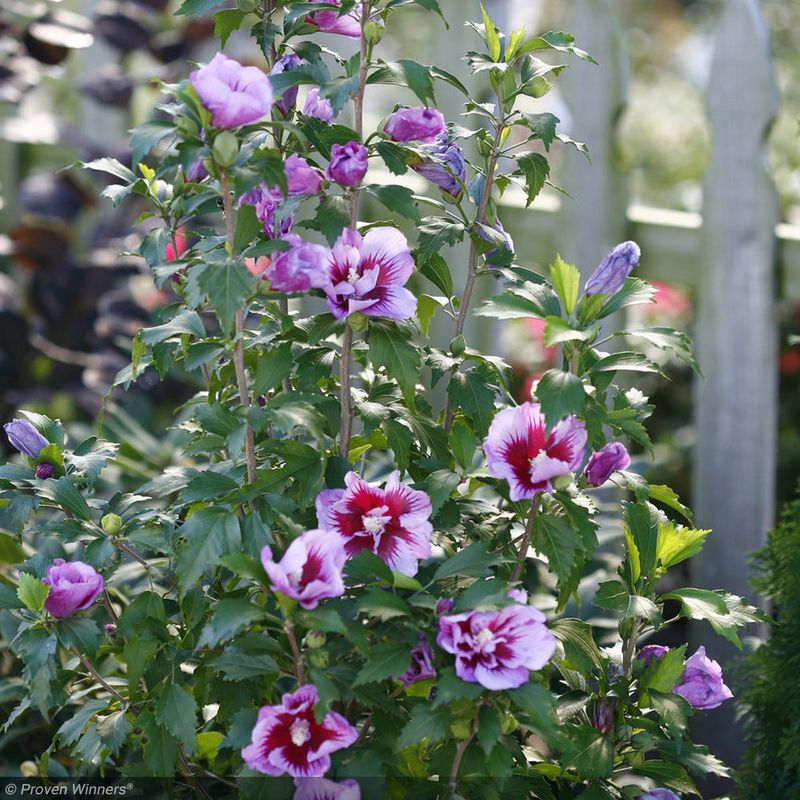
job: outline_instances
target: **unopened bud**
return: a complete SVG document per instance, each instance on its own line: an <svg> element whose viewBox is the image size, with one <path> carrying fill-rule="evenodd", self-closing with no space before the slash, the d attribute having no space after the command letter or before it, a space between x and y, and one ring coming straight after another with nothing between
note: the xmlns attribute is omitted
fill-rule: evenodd
<svg viewBox="0 0 800 800"><path fill-rule="evenodd" d="M574 479L573 473L565 473L565 474L558 476L552 480L552 485L556 490L565 489L571 485Z"/></svg>
<svg viewBox="0 0 800 800"><path fill-rule="evenodd" d="M435 608L435 615L440 616L449 613L454 607L454 603L452 599L448 598L442 598L437 601Z"/></svg>
<svg viewBox="0 0 800 800"><path fill-rule="evenodd" d="M466 341L464 336L460 334L452 339L450 343L450 350L452 354L456 356L460 355L464 353L466 349Z"/></svg>
<svg viewBox="0 0 800 800"><path fill-rule="evenodd" d="M236 160L239 150L239 143L235 135L229 131L222 131L215 138L212 151L215 162L220 166L224 168L232 166Z"/></svg>
<svg viewBox="0 0 800 800"><path fill-rule="evenodd" d="M121 530L122 524L122 520L120 516L114 513L108 513L101 518L101 527L105 533L112 536L117 534Z"/></svg>
<svg viewBox="0 0 800 800"><path fill-rule="evenodd" d="M19 767L21 777L26 778L33 778L39 776L39 769L35 762L29 760L21 763Z"/></svg>
<svg viewBox="0 0 800 800"><path fill-rule="evenodd" d="M607 734L614 728L614 708L613 701L606 699L600 699L595 704L591 716L591 722L592 726L603 734Z"/></svg>
<svg viewBox="0 0 800 800"><path fill-rule="evenodd" d="M317 650L311 649L308 654L308 660L311 666L318 669L326 669L329 665L329 653L325 650Z"/></svg>
<svg viewBox="0 0 800 800"><path fill-rule="evenodd" d="M48 479L52 477L54 473L54 466L49 463L43 463L36 466L35 474L38 479L44 480Z"/></svg>
<svg viewBox="0 0 800 800"><path fill-rule="evenodd" d="M367 21L364 26L364 33L366 42L373 45L379 43L383 35L384 26L373 20Z"/></svg>
<svg viewBox="0 0 800 800"><path fill-rule="evenodd" d="M111 638L115 637L116 633L116 625L111 623L106 623L103 627L105 634Z"/></svg>
<svg viewBox="0 0 800 800"><path fill-rule="evenodd" d="M305 638L305 643L308 648L314 650L322 648L326 643L326 636L324 632L318 631L309 631Z"/></svg>

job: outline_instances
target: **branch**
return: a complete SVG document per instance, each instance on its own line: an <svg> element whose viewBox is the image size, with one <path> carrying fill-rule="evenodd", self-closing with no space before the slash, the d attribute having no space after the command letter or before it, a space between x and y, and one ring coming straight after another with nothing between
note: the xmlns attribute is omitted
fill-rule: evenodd
<svg viewBox="0 0 800 800"><path fill-rule="evenodd" d="M285 623L285 631L291 647L295 664L295 669L298 682L301 686L305 684L305 672L301 653L296 639L294 625L292 621L287 617Z"/></svg>
<svg viewBox="0 0 800 800"><path fill-rule="evenodd" d="M539 498L535 496L531 502L531 508L526 523L526 528L519 545L517 561L511 576L511 582L514 583L520 579L523 568L529 547L534 523L539 509Z"/></svg>
<svg viewBox="0 0 800 800"><path fill-rule="evenodd" d="M123 696L109 685L105 680L94 668L87 658L83 655L74 647L68 649L73 653L81 662L88 673L116 699L125 706L127 706L127 702Z"/></svg>
<svg viewBox="0 0 800 800"><path fill-rule="evenodd" d="M460 767L460 763L467 748L474 738L478 729L478 715L480 705L472 722L470 735L459 743L451 769L448 786L450 792L454 795L456 788L458 771Z"/></svg>

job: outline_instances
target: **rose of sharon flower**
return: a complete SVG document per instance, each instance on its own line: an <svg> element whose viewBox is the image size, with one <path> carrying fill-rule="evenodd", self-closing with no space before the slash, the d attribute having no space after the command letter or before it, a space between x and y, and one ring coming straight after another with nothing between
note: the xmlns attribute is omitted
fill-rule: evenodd
<svg viewBox="0 0 800 800"><path fill-rule="evenodd" d="M587 280L585 292L587 296L602 294L614 294L622 287L626 278L638 264L641 252L639 247L634 241L626 241L614 247L605 257L601 263Z"/></svg>
<svg viewBox="0 0 800 800"><path fill-rule="evenodd" d="M45 608L52 616L62 619L72 616L76 612L88 608L104 588L104 579L92 566L80 561L66 562L59 557L48 570L47 575L42 581L51 588L45 603Z"/></svg>
<svg viewBox="0 0 800 800"><path fill-rule="evenodd" d="M557 423L548 436L545 418L538 404L527 402L517 407L503 409L495 416L483 445L488 468L495 477L506 479L509 483L511 501L531 499L540 492L552 490L551 480L577 469L582 460L587 437L583 423L575 417L571 416Z"/></svg>
<svg viewBox="0 0 800 800"><path fill-rule="evenodd" d="M204 106L212 112L212 124L219 128L234 128L261 120L270 113L273 98L271 85L268 76L255 66L245 66L221 53L217 53L209 64L192 72L190 76L192 85Z"/></svg>
<svg viewBox="0 0 800 800"><path fill-rule="evenodd" d="M312 195L319 193L322 184L323 176L322 172L300 156L293 153L286 161L285 168L287 179L288 196L293 197L297 196Z"/></svg>
<svg viewBox="0 0 800 800"><path fill-rule="evenodd" d="M415 490L400 482L398 470L389 475L385 488L371 486L351 471L345 477L346 489L323 490L317 497L316 506L318 525L322 529L336 532L343 542L346 555L349 559L363 550L369 550L382 558L392 568L411 577L418 571L418 560L428 558L431 552L430 541L432 526L429 520L432 509L429 496L425 492Z"/></svg>
<svg viewBox="0 0 800 800"><path fill-rule="evenodd" d="M315 609L321 599L340 597L344 592L342 570L345 560L345 554L338 536L330 532L311 530L304 533L290 544L280 562L274 563L271 550L267 545L261 552L261 561L274 589L298 601L304 609Z"/></svg>
<svg viewBox="0 0 800 800"><path fill-rule="evenodd" d="M432 661L432 652L430 647L424 637L420 636L418 644L413 647L411 651L411 665L407 671L397 678L406 687L416 682L437 676Z"/></svg>
<svg viewBox="0 0 800 800"><path fill-rule="evenodd" d="M305 685L291 693L284 694L280 705L262 706L252 733L251 744L242 749L242 758L250 768L272 776L279 776L287 773L293 777L307 778L322 777L331 766L330 754L353 744L358 736L356 729L349 724L345 718L334 712L329 712L319 724L314 717L314 706L318 701L318 693L315 685Z"/></svg>
<svg viewBox="0 0 800 800"><path fill-rule="evenodd" d="M272 290L285 293L306 292L313 288L324 288L328 282L328 273L327 268L330 251L324 246L304 241L294 234L289 234L283 239L291 245L288 250L277 252L263 274L264 278L270 281Z"/></svg>
<svg viewBox="0 0 800 800"><path fill-rule="evenodd" d="M412 141L433 142L445 129L446 123L443 115L438 109L422 106L421 107L405 108L398 109L390 117L384 129L387 134L395 141L401 142Z"/></svg>
<svg viewBox="0 0 800 800"><path fill-rule="evenodd" d="M360 788L358 782L354 779L346 779L338 783L325 778L296 778L294 782L296 789L292 800L360 800Z"/></svg>
<svg viewBox="0 0 800 800"><path fill-rule="evenodd" d="M340 319L357 312L370 316L384 317L397 320L409 319L415 313L417 304L416 298L404 285L413 272L414 262L405 236L395 228L382 226L370 229L363 238L357 231L346 227L333 247L329 261L329 282L325 289L328 299L328 305L334 316Z"/></svg>
<svg viewBox="0 0 800 800"><path fill-rule="evenodd" d="M615 471L627 469L631 462L628 452L624 445L618 442L610 442L598 451L592 454L584 471L589 486L597 487L605 483Z"/></svg>
<svg viewBox="0 0 800 800"><path fill-rule="evenodd" d="M302 65L303 61L298 56L293 53L288 53L277 60L269 73L271 77L295 70ZM275 106L280 112L283 117L287 117L289 113L295 106L298 93L298 85L288 87L284 92L282 96L276 101Z"/></svg>
<svg viewBox="0 0 800 800"><path fill-rule="evenodd" d="M16 418L4 425L4 430L12 446L21 453L31 458L36 459L44 448L51 443L27 420Z"/></svg>
<svg viewBox="0 0 800 800"><path fill-rule="evenodd" d="M638 797L637 800L680 800L680 798L670 790L663 788L656 788Z"/></svg>
<svg viewBox="0 0 800 800"><path fill-rule="evenodd" d="M463 185L466 178L466 167L462 149L448 137L447 132L443 132L436 137L435 142L422 148L428 157L418 164L412 165L412 169L423 176L453 197L457 197L463 190Z"/></svg>
<svg viewBox="0 0 800 800"><path fill-rule="evenodd" d="M637 658L643 661L647 667L653 659L657 660L663 657L670 649L669 647L656 644L649 644L641 648L638 654Z"/></svg>
<svg viewBox="0 0 800 800"><path fill-rule="evenodd" d="M693 708L706 710L717 708L724 701L733 697L731 690L724 684L722 670L718 662L707 657L705 649L702 645L686 662L684 672L680 682L674 687L673 692L683 697Z"/></svg>
<svg viewBox="0 0 800 800"><path fill-rule="evenodd" d="M260 184L240 197L239 204L254 205L257 218L261 222L264 233L270 239L280 238L290 233L293 225L293 217L284 215L278 213L284 197L279 187L275 186L270 188L265 184Z"/></svg>
<svg viewBox="0 0 800 800"><path fill-rule="evenodd" d="M359 15L353 11L341 16L338 11L328 10L313 13L306 16L306 21L318 27L318 32L325 33L338 34L355 38L361 38L361 27ZM332 4L341 6L340 0L326 0ZM311 3L315 0L307 0Z"/></svg>
<svg viewBox="0 0 800 800"><path fill-rule="evenodd" d="M368 152L366 147L355 141L351 141L344 145L334 144L331 149L331 159L326 172L327 178L343 186L352 187L358 185L366 174L368 167Z"/></svg>
<svg viewBox="0 0 800 800"><path fill-rule="evenodd" d="M317 118L324 122L332 122L334 118L332 104L328 98L320 98L319 93L320 89L314 86L309 92L306 98L303 109L303 114L307 116Z"/></svg>
<svg viewBox="0 0 800 800"><path fill-rule="evenodd" d="M530 670L538 670L547 663L555 650L555 638L545 624L545 615L532 606L524 606L516 603L499 611L468 612L440 618L437 644L444 650L456 656L456 673L463 681L476 682L493 691L516 688L528 682Z"/></svg>

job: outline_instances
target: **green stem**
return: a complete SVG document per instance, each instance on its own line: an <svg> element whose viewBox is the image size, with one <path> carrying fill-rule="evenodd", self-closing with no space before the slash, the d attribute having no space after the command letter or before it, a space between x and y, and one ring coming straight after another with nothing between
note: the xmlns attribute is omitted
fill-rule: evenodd
<svg viewBox="0 0 800 800"><path fill-rule="evenodd" d="M460 742L457 748L455 757L451 769L449 779L448 788L451 794L454 795L456 788L458 772L465 752L477 733L479 717L477 711L472 723L470 733L468 737Z"/></svg>
<svg viewBox="0 0 800 800"><path fill-rule="evenodd" d="M525 531L520 542L518 551L517 562L514 568L510 579L512 583L516 583L520 579L526 558L535 521L539 507L539 500L537 495L531 502L531 508L526 523Z"/></svg>
<svg viewBox="0 0 800 800"><path fill-rule="evenodd" d="M109 685L105 680L94 668L85 656L74 647L69 649L71 653L78 657L81 662L88 673L116 699L124 706L128 704L123 696Z"/></svg>

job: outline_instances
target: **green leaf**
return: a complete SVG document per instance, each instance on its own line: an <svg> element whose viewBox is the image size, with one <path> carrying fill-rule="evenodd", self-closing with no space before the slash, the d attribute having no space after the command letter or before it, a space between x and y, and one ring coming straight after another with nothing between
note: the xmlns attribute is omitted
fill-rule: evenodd
<svg viewBox="0 0 800 800"><path fill-rule="evenodd" d="M556 369L551 369L544 373L537 385L536 394L544 413L548 429L552 429L556 423L566 416L572 414L579 413L583 410L586 400L586 395L582 381L574 374Z"/></svg>
<svg viewBox="0 0 800 800"><path fill-rule="evenodd" d="M266 675L276 675L281 671L278 665L268 653L273 651L277 644L260 633L242 639L226 646L221 654L211 662L211 667L222 672L226 681L239 681L254 678L261 678Z"/></svg>
<svg viewBox="0 0 800 800"><path fill-rule="evenodd" d="M412 614L412 609L401 597L387 590L379 588L370 588L358 601L356 606L359 611L363 611L374 617L384 621L401 616L408 616Z"/></svg>
<svg viewBox="0 0 800 800"><path fill-rule="evenodd" d="M26 559L25 553L13 536L4 533L0 533L0 563L11 565L15 565L20 563Z"/></svg>
<svg viewBox="0 0 800 800"><path fill-rule="evenodd" d="M133 724L127 719L125 710L118 710L97 721L97 731L104 745L111 750L112 754L116 754L125 743L133 729Z"/></svg>
<svg viewBox="0 0 800 800"><path fill-rule="evenodd" d="M487 574L488 567L501 562L502 559L490 552L490 544L482 542L474 542L448 559L439 566L433 576L433 581L440 581L456 575L478 577Z"/></svg>
<svg viewBox="0 0 800 800"><path fill-rule="evenodd" d="M530 206L543 187L549 175L550 167L546 158L538 153L527 153L517 158L517 168L514 174L525 176L526 192L527 198L526 207Z"/></svg>
<svg viewBox="0 0 800 800"><path fill-rule="evenodd" d="M593 639L591 626L581 620L575 619L562 619L556 621L550 626L553 633L562 644L564 648L566 660L585 675L590 675L593 669L605 669L605 659Z"/></svg>
<svg viewBox="0 0 800 800"><path fill-rule="evenodd" d="M241 539L239 521L235 513L224 508L214 506L201 509L192 514L179 530L185 541L180 547L177 554L176 572L182 597L197 584L201 576L210 572L219 562L220 556L241 550Z"/></svg>
<svg viewBox="0 0 800 800"><path fill-rule="evenodd" d="M472 421L477 434L484 435L488 430L494 408L496 389L490 385L482 372L477 369L473 369L463 373L457 371L452 377L446 389L454 409L461 409Z"/></svg>
<svg viewBox="0 0 800 800"><path fill-rule="evenodd" d="M453 295L453 282L449 267L445 259L438 253L433 253L423 262L418 261L417 264L419 271L449 298Z"/></svg>
<svg viewBox="0 0 800 800"><path fill-rule="evenodd" d="M347 198L342 195L331 195L323 200L318 207L313 226L322 233L329 245L333 246L341 234L343 229L350 224L350 208Z"/></svg>
<svg viewBox="0 0 800 800"><path fill-rule="evenodd" d="M629 330L614 335L622 335L642 338L657 348L673 352L679 359L691 367L698 375L702 374L694 355L692 342L688 335L668 327L652 327L650 328Z"/></svg>
<svg viewBox="0 0 800 800"><path fill-rule="evenodd" d="M141 329L138 337L143 343L150 346L184 334L189 334L201 338L207 334L201 318L197 312L189 310L184 310L178 314L171 320L164 324L154 327Z"/></svg>
<svg viewBox="0 0 800 800"><path fill-rule="evenodd" d="M79 519L87 521L91 519L91 511L84 497L67 476L62 476L56 480L51 478L41 482L38 487L40 495L53 501Z"/></svg>
<svg viewBox="0 0 800 800"><path fill-rule="evenodd" d="M518 688L508 691L508 695L514 705L525 714L525 723L534 730L547 742L551 744L562 739L557 727L555 712L556 701L552 694L545 686L534 683L528 683Z"/></svg>
<svg viewBox="0 0 800 800"><path fill-rule="evenodd" d="M567 314L572 314L577 302L580 282L580 273L576 267L563 261L559 254L550 268L550 273L553 286L562 302Z"/></svg>
<svg viewBox="0 0 800 800"><path fill-rule="evenodd" d="M630 352L619 352L602 357L590 367L590 372L594 373L624 371L629 371L651 373L662 373L658 365L648 359L640 353Z"/></svg>
<svg viewBox="0 0 800 800"><path fill-rule="evenodd" d="M391 329L383 325L374 323L370 325L369 340L369 357L371 362L376 368L385 367L387 374L398 382L407 401L412 405L416 390L416 385L419 369L419 349L413 345L408 337L397 328Z"/></svg>
<svg viewBox="0 0 800 800"><path fill-rule="evenodd" d="M210 303L216 311L222 328L228 332L232 329L235 315L245 299L253 289L253 278L243 263L235 262L221 265L215 265L204 271L199 280L200 286L207 295Z"/></svg>
<svg viewBox="0 0 800 800"><path fill-rule="evenodd" d="M460 477L449 470L436 470L428 476L423 485L425 491L431 499L432 513L434 517L449 498L460 482Z"/></svg>
<svg viewBox="0 0 800 800"><path fill-rule="evenodd" d="M571 54L595 64L597 63L589 54L574 46L574 38L571 34L557 31L552 31L527 40L518 51L518 56L525 55L539 50L548 49Z"/></svg>
<svg viewBox="0 0 800 800"><path fill-rule="evenodd" d="M340 615L335 609L319 607L315 609L302 611L298 614L298 621L305 627L311 630L315 630L333 633L345 633L346 627Z"/></svg>
<svg viewBox="0 0 800 800"><path fill-rule="evenodd" d="M594 603L597 607L616 612L623 612L628 606L628 602L629 594L624 584L619 580L614 580L606 581L600 584L594 599Z"/></svg>
<svg viewBox="0 0 800 800"><path fill-rule="evenodd" d="M20 573L19 584L17 590L17 595L26 608L37 612L41 612L50 590L49 585L45 584L38 578L28 573Z"/></svg>
<svg viewBox="0 0 800 800"><path fill-rule="evenodd" d="M418 259L424 264L436 253L440 251L445 245L452 245L463 240L465 229L462 223L455 223L446 218L438 217L425 217L418 229Z"/></svg>
<svg viewBox="0 0 800 800"><path fill-rule="evenodd" d="M98 626L93 620L75 617L70 619L59 620L56 625L57 636L64 647L69 648L75 648L82 654L90 657L95 654L100 638L100 632Z"/></svg>
<svg viewBox="0 0 800 800"><path fill-rule="evenodd" d="M115 159L106 157L87 162L80 163L83 168L106 173L118 178L128 183L133 183L136 179L136 175L128 168Z"/></svg>
<svg viewBox="0 0 800 800"><path fill-rule="evenodd" d="M706 537L710 534L711 530L695 530L676 525L672 522L659 524L658 533L658 544L657 557L664 568L669 568L695 555L701 551Z"/></svg>
<svg viewBox="0 0 800 800"><path fill-rule="evenodd" d="M419 222L420 218L416 198L412 190L407 187L396 185L383 185L373 184L366 187L366 191L372 195L389 210L415 222Z"/></svg>
<svg viewBox="0 0 800 800"><path fill-rule="evenodd" d="M369 683L379 682L391 677L396 677L403 674L411 665L411 651L407 644L400 642L387 642L377 644L370 648L368 660L362 669L357 674L352 685L357 686Z"/></svg>
<svg viewBox="0 0 800 800"><path fill-rule="evenodd" d="M214 16L214 36L220 39L221 48L224 48L228 39L232 33L238 30L246 17L247 13L239 9L228 9L217 12Z"/></svg>
<svg viewBox="0 0 800 800"><path fill-rule="evenodd" d="M279 384L291 374L294 364L292 357L292 342L285 342L275 347L267 350L259 357L254 378L253 389L253 394L257 396L265 394Z"/></svg>
<svg viewBox="0 0 800 800"><path fill-rule="evenodd" d="M546 150L548 151L556 135L556 126L560 119L551 113L524 113L523 111L519 124L523 125L530 130L532 139L536 139L541 140Z"/></svg>
<svg viewBox="0 0 800 800"><path fill-rule="evenodd" d="M686 645L669 650L661 658L653 659L642 677L643 688L650 689L663 693L670 693L682 676L684 671L684 662Z"/></svg>
<svg viewBox="0 0 800 800"><path fill-rule="evenodd" d="M590 725L568 726L568 745L565 749L561 765L564 770L575 769L582 778L602 778L610 776L613 768L613 759L614 749L610 739Z"/></svg>
<svg viewBox="0 0 800 800"><path fill-rule="evenodd" d="M433 82L429 68L411 60L403 59L394 62L383 62L369 77L367 83L372 84L377 83L398 85L410 89L419 99L423 105L429 105L428 101L435 101Z"/></svg>
<svg viewBox="0 0 800 800"><path fill-rule="evenodd" d="M432 704L433 708L437 708L452 701L464 699L474 701L481 695L483 688L480 684L466 682L457 677L452 667L447 667L439 672L437 680L437 692Z"/></svg>
<svg viewBox="0 0 800 800"><path fill-rule="evenodd" d="M574 556L580 545L580 533L562 517L540 513L534 521L532 543L535 548L547 557L550 570L557 576L560 582L567 581L572 571Z"/></svg>
<svg viewBox="0 0 800 800"><path fill-rule="evenodd" d="M198 647L215 647L220 643L235 636L239 631L263 619L263 610L246 600L239 598L225 598L218 601L214 609L212 617L202 630L198 642Z"/></svg>
<svg viewBox="0 0 800 800"><path fill-rule="evenodd" d="M479 714L479 722L477 736L482 748L487 755L491 752L501 736L501 725L496 711L492 708L488 706L481 706Z"/></svg>
<svg viewBox="0 0 800 800"><path fill-rule="evenodd" d="M404 726L396 744L399 750L419 743L427 739L430 744L443 740L448 734L450 722L450 711L446 708L435 708L423 703L415 706L412 712L410 721Z"/></svg>
<svg viewBox="0 0 800 800"><path fill-rule="evenodd" d="M677 511L691 524L693 520L692 512L686 505L682 504L676 492L666 485L657 485L649 484L649 495L650 499L660 502Z"/></svg>
<svg viewBox="0 0 800 800"><path fill-rule="evenodd" d="M194 697L181 686L171 682L161 694L155 709L155 718L182 743L187 754L191 755L194 751L196 743L197 705Z"/></svg>
<svg viewBox="0 0 800 800"><path fill-rule="evenodd" d="M591 340L596 337L597 331L596 325L589 328L576 328L566 321L559 317L549 316L545 319L544 342L547 347L551 347L568 342L579 341L585 342Z"/></svg>
<svg viewBox="0 0 800 800"><path fill-rule="evenodd" d="M672 734L683 732L686 728L689 705L682 697L671 692L660 692L651 688L648 691L652 707L658 714Z"/></svg>
<svg viewBox="0 0 800 800"><path fill-rule="evenodd" d="M383 160L387 167L393 174L398 175L404 174L409 170L406 162L407 152L404 148L397 144L387 140L382 140L376 146L376 150Z"/></svg>
<svg viewBox="0 0 800 800"><path fill-rule="evenodd" d="M103 711L108 707L108 700L90 699L85 702L76 712L59 727L57 732L61 743L65 745L71 745L78 741L84 731L90 720L92 720L98 712Z"/></svg>
<svg viewBox="0 0 800 800"><path fill-rule="evenodd" d="M448 440L449 444L457 463L465 470L471 469L477 447L479 443L479 439L467 425L462 420L456 420L451 429Z"/></svg>
<svg viewBox="0 0 800 800"><path fill-rule="evenodd" d="M142 733L145 767L152 775L157 776L174 775L178 754L176 740L166 727L158 724L150 712L146 711L139 716L139 724L142 729Z"/></svg>
<svg viewBox="0 0 800 800"><path fill-rule="evenodd" d="M532 316L544 319L551 317L558 318L561 312L559 301L555 293L551 287L545 284L537 284L527 281L520 287L513 287L504 294L495 296L486 302L474 313L478 316L489 316L504 319L526 318Z"/></svg>
<svg viewBox="0 0 800 800"><path fill-rule="evenodd" d="M501 53L501 45L498 30L481 3L481 9L484 25L484 34L488 53L493 62L499 61Z"/></svg>
<svg viewBox="0 0 800 800"><path fill-rule="evenodd" d="M655 509L645 504L629 503L625 507L625 522L636 545L638 553L641 572L644 576L650 578L655 568L659 534L659 518Z"/></svg>
<svg viewBox="0 0 800 800"><path fill-rule="evenodd" d="M202 15L222 4L226 0L185 0L174 14L179 15L186 15L197 16Z"/></svg>

